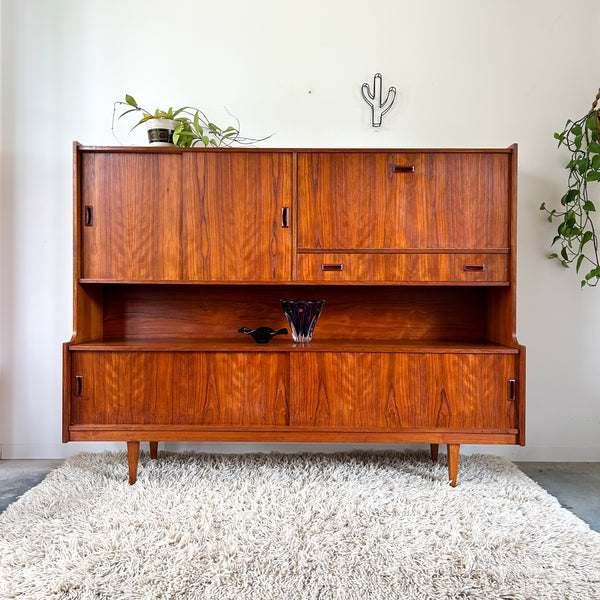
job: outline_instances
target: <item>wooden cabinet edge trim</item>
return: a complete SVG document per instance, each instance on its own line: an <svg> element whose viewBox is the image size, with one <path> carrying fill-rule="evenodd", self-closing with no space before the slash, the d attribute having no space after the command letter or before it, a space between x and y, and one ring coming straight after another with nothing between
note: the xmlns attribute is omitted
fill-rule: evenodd
<svg viewBox="0 0 600 600"><path fill-rule="evenodd" d="M512 284L509 280L491 281L461 281L451 280L429 281L410 281L396 280L382 281L378 280L374 281L369 280L351 281L309 280L248 281L200 280L125 280L103 279L79 279L78 284L92 284L96 285L107 284L140 285L208 285L231 286L271 286L290 285L299 286L303 285L318 286L437 286L456 286L461 287L465 286L494 287L499 286L508 287Z"/></svg>
<svg viewBox="0 0 600 600"><path fill-rule="evenodd" d="M193 148L138 146L87 146L74 141L74 147L80 152L127 153L146 153L169 154L200 153L216 153L220 152L239 153L329 153L366 153L387 154L391 153L430 154L458 153L469 154L514 154L517 144L502 148L300 148L296 147L280 148L233 148L229 147L223 148Z"/></svg>
<svg viewBox="0 0 600 600"><path fill-rule="evenodd" d="M248 344L243 341L232 340L229 344L224 339L190 342L186 340L150 341L141 339L122 341L92 341L75 343L68 346L70 352L163 352L234 353L277 352L290 353L303 352L344 353L363 353L434 354L518 355L520 349L516 347L495 345L487 347L483 344L477 347L461 346L459 342L454 346L442 347L424 342L421 346L411 346L386 340L377 343L369 340L353 340L354 344L350 345L344 340L328 340L308 346L294 343Z"/></svg>
<svg viewBox="0 0 600 600"><path fill-rule="evenodd" d="M225 428L217 429L205 426L196 427L188 426L181 427L165 425L156 426L122 425L118 427L111 426L71 425L69 429L69 441L147 441L202 442L206 441L241 442L251 441L268 443L285 442L411 443L511 444L518 445L518 430L454 431L432 430L418 431L394 431L331 430L287 428L272 429L250 428L241 429Z"/></svg>
<svg viewBox="0 0 600 600"><path fill-rule="evenodd" d="M450 254L471 255L475 254L479 255L494 254L510 254L510 248L422 248L424 249L416 248L328 248L298 247L296 251L300 254L401 254Z"/></svg>

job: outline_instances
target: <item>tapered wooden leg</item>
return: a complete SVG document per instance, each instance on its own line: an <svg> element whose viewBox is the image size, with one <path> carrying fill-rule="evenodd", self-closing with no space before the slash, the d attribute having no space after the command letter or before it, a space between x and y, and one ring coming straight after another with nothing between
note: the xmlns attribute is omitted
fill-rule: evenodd
<svg viewBox="0 0 600 600"><path fill-rule="evenodd" d="M128 464L129 470L129 484L133 485L136 482L139 457L140 441L128 441L127 444Z"/></svg>
<svg viewBox="0 0 600 600"><path fill-rule="evenodd" d="M431 456L433 462L437 462L438 458L439 448L439 444L430 444Z"/></svg>
<svg viewBox="0 0 600 600"><path fill-rule="evenodd" d="M457 483L460 444L447 444L449 478L451 482L451 487L456 487Z"/></svg>
<svg viewBox="0 0 600 600"><path fill-rule="evenodd" d="M151 459L157 459L158 453L158 442L149 441L150 449L150 455Z"/></svg>

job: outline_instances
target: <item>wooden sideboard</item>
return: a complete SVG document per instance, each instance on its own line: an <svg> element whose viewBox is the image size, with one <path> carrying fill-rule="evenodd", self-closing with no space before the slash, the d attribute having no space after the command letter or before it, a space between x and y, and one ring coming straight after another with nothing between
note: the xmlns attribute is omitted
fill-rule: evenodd
<svg viewBox="0 0 600 600"><path fill-rule="evenodd" d="M136 480L140 441L150 441L153 458L159 441L343 442L356 443L427 443L436 459L439 444L448 444L449 480L456 485L460 444L525 444L525 348L517 343L515 302L517 145L504 149L451 150L201 149L127 147L85 147L74 143L74 334L64 346L63 441L127 441L130 483ZM310 345L295 344L289 336L278 336L265 346L238 332L240 327L288 327L279 299L324 299L325 305Z"/></svg>

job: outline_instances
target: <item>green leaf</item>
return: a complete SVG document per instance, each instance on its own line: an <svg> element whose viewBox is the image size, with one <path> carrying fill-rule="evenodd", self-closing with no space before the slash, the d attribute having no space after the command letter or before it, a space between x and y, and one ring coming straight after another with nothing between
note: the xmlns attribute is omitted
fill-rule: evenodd
<svg viewBox="0 0 600 600"><path fill-rule="evenodd" d="M579 272L581 265L584 259L585 258L583 254L581 254L578 259L577 261L576 268L576 272Z"/></svg>
<svg viewBox="0 0 600 600"><path fill-rule="evenodd" d="M578 136L582 135L583 131L581 125L577 124L575 124L571 129L571 133L576 136Z"/></svg>
<svg viewBox="0 0 600 600"><path fill-rule="evenodd" d="M547 257L550 259L554 259L558 258L558 255L556 253L552 253Z"/></svg>
<svg viewBox="0 0 600 600"><path fill-rule="evenodd" d="M600 172L598 171L591 171L587 173L586 178L587 181L600 181Z"/></svg>
<svg viewBox="0 0 600 600"><path fill-rule="evenodd" d="M592 231L586 231L583 236L581 244L582 246L593 238L593 234Z"/></svg>
<svg viewBox="0 0 600 600"><path fill-rule="evenodd" d="M577 189L570 189L561 199L561 204L564 205L575 201L579 195L579 190Z"/></svg>
<svg viewBox="0 0 600 600"><path fill-rule="evenodd" d="M592 201L587 200L583 205L583 207L582 207L584 211L596 211L595 206Z"/></svg>
<svg viewBox="0 0 600 600"><path fill-rule="evenodd" d="M591 165L592 169L596 170L600 170L600 155L597 155L592 158Z"/></svg>
<svg viewBox="0 0 600 600"><path fill-rule="evenodd" d="M597 142L593 141L588 144L588 152L594 153L596 154L600 154L600 144Z"/></svg>
<svg viewBox="0 0 600 600"><path fill-rule="evenodd" d="M598 123L595 114L591 114L587 119L586 122L586 128L590 130L595 131L598 129Z"/></svg>
<svg viewBox="0 0 600 600"><path fill-rule="evenodd" d="M119 117L119 119L126 115L127 114L133 112L138 112L139 109L135 108L131 108L133 109L129 109L121 114ZM599 159L600 157L600 156L598 157Z"/></svg>
<svg viewBox="0 0 600 600"><path fill-rule="evenodd" d="M546 210L546 207L545 202L542 202L541 206L540 204L539 210L544 211L542 210Z"/></svg>
<svg viewBox="0 0 600 600"><path fill-rule="evenodd" d="M138 108L137 102L135 100L131 95L127 94L125 96L126 103L136 108Z"/></svg>
<svg viewBox="0 0 600 600"><path fill-rule="evenodd" d="M575 138L574 142L576 147L579 150L581 148L583 137L582 135L577 135Z"/></svg>
<svg viewBox="0 0 600 600"><path fill-rule="evenodd" d="M564 258L562 259L568 260L568 256L566 248L563 247L560 254Z"/></svg>
<svg viewBox="0 0 600 600"><path fill-rule="evenodd" d="M589 169L589 159L585 158L582 158L578 160L578 165L577 165L579 170L582 174Z"/></svg>

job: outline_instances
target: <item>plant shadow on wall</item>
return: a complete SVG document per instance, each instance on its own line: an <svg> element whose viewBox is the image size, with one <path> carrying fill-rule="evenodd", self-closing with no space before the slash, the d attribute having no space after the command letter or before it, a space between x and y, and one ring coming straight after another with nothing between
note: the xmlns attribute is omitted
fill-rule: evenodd
<svg viewBox="0 0 600 600"><path fill-rule="evenodd" d="M238 119L227 111L235 121L235 126L221 127L214 123L201 109L191 106L186 106L175 109L171 106L168 110L158 109L150 111L138 105L137 101L130 95L126 94L125 101L116 101L113 108L112 127L113 133L118 140L115 131L115 120L119 120L130 113L139 113L143 116L132 126L131 131L141 125L146 124L148 133L148 137L150 145L189 147L201 146L208 147L228 147L236 145L250 146L270 138L274 134L261 138L251 138L242 136L240 132L240 123ZM121 111L117 118L118 110Z"/></svg>
<svg viewBox="0 0 600 600"><path fill-rule="evenodd" d="M575 262L577 273L583 268L587 271L581 281L581 287L597 285L600 281L599 243L591 213L597 212L595 205L589 198L588 183L600 181L600 111L597 107L600 96L600 89L593 103L591 111L577 120L567 120L563 131L555 133L554 137L558 140L558 147L564 146L570 153L570 159L565 168L569 171L566 193L561 198L561 209L550 209L543 202L539 209L548 213L548 221L558 223L557 232L551 245L560 244L560 250L549 255L549 258L558 260L566 268Z"/></svg>

